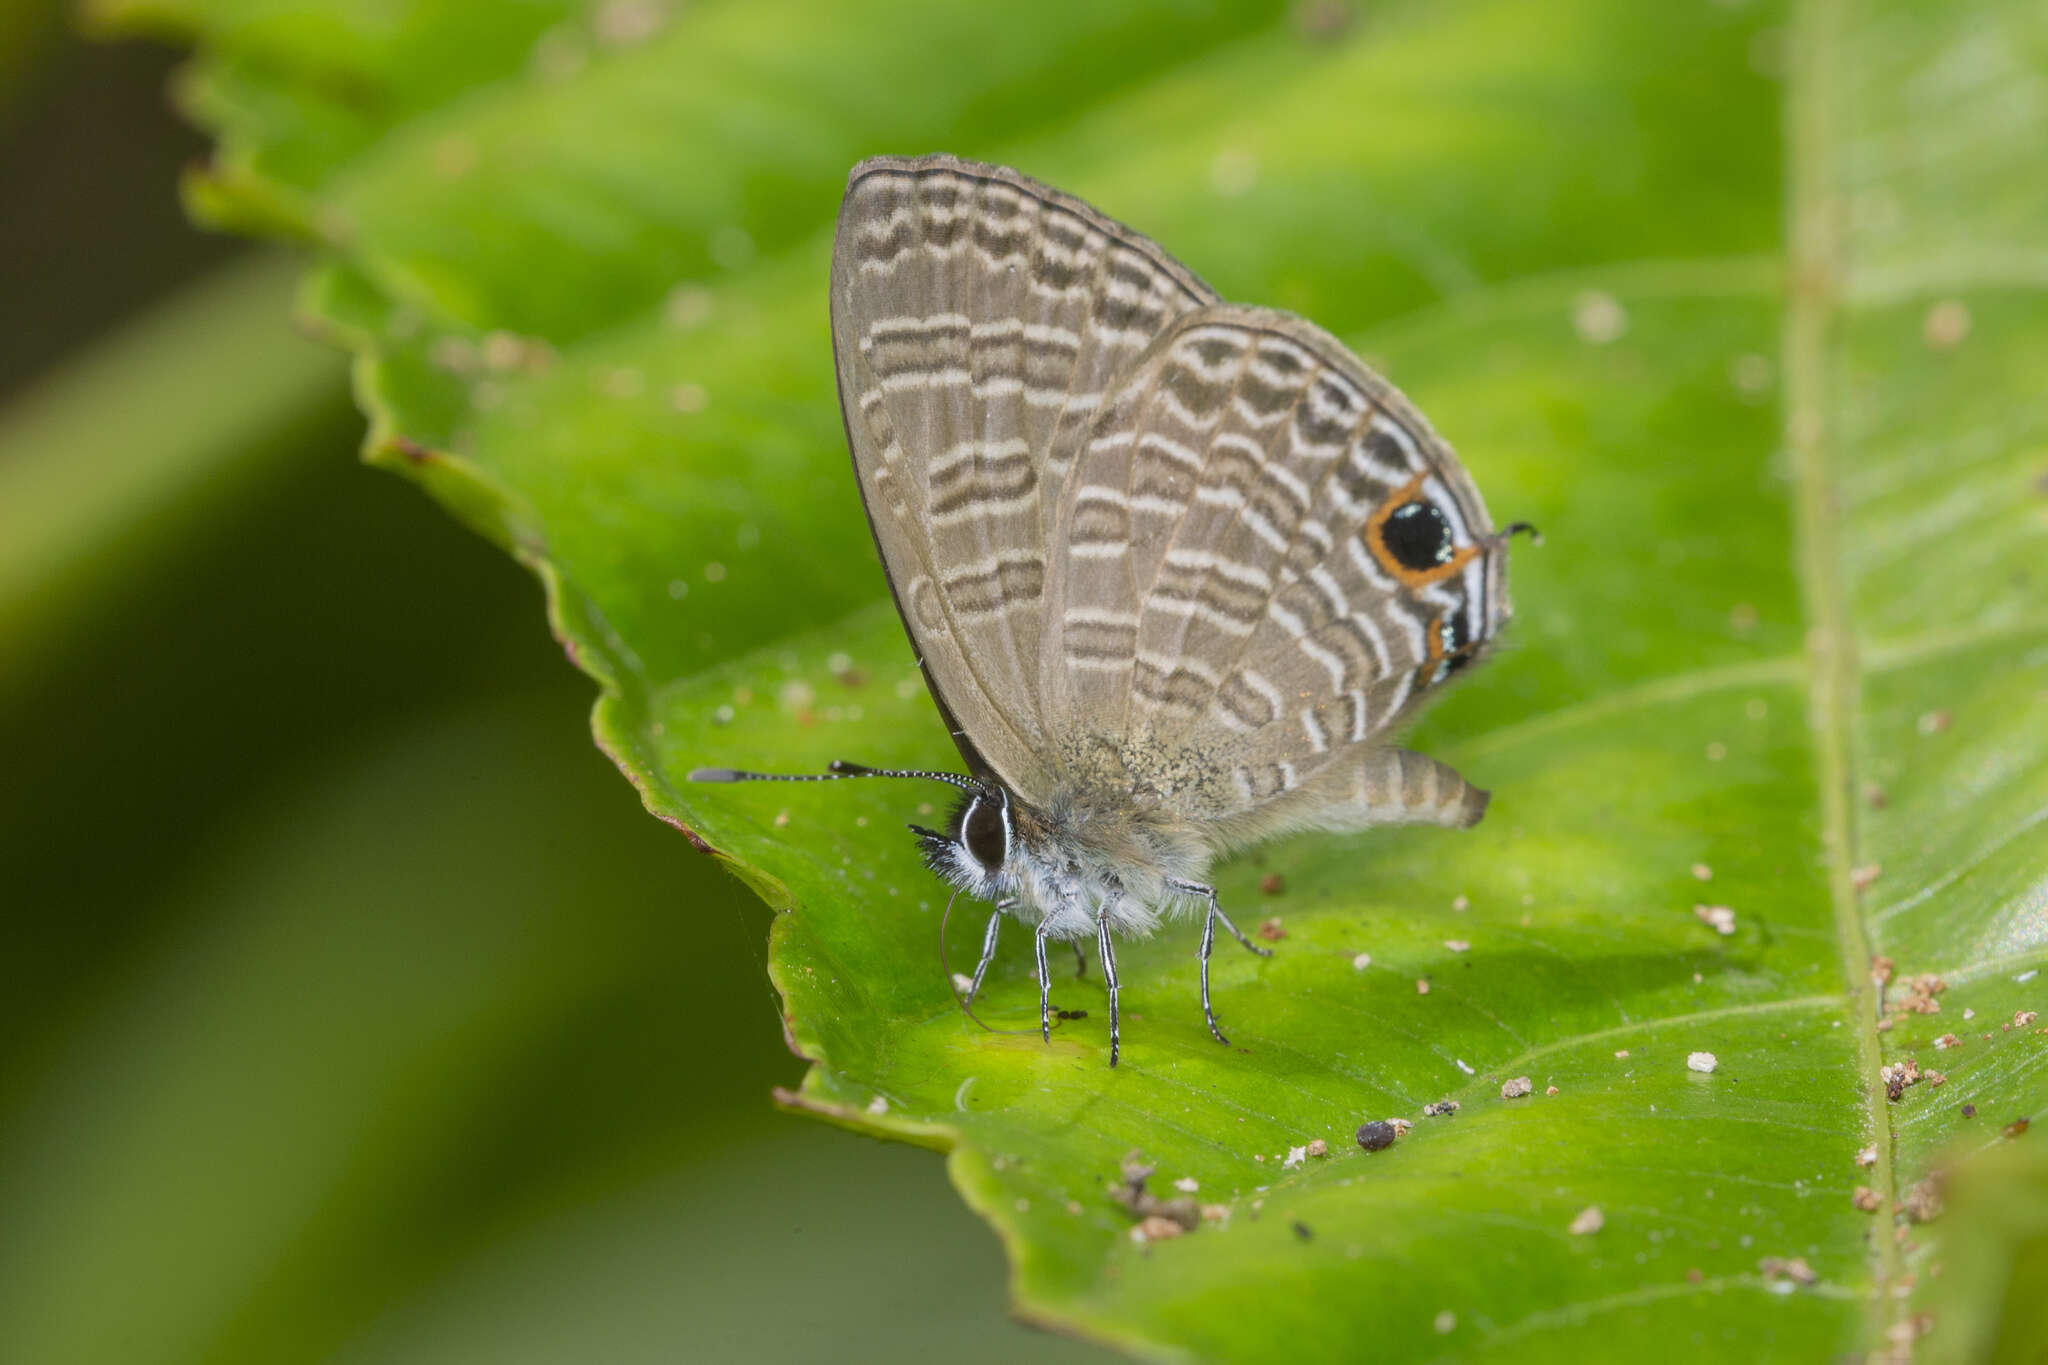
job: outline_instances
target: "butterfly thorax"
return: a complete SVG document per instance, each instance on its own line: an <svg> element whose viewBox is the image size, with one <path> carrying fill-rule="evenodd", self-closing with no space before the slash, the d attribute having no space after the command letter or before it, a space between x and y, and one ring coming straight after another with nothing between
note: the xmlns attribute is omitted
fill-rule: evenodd
<svg viewBox="0 0 2048 1365"><path fill-rule="evenodd" d="M1030 805L999 787L964 797L946 833L919 831L928 864L944 879L972 896L997 903L1026 925L1044 924L1047 938L1062 940L1095 938L1102 917L1122 936L1148 936L1166 915L1188 904L1186 893L1173 887L1201 883L1213 855L1191 829L1159 812L1071 788L1056 790L1043 807Z"/></svg>

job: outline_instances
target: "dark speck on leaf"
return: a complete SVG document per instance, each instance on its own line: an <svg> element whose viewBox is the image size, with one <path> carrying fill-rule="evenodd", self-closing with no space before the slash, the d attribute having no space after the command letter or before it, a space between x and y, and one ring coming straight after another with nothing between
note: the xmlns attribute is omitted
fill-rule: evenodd
<svg viewBox="0 0 2048 1365"><path fill-rule="evenodd" d="M1975 1117L1976 1111L1976 1106L1972 1103L1965 1103L1961 1108L1962 1117L1971 1118Z"/></svg>
<svg viewBox="0 0 2048 1365"><path fill-rule="evenodd" d="M1393 1124L1384 1120L1367 1122L1357 1130L1357 1141L1364 1150L1371 1152L1381 1151L1393 1145L1397 1136L1397 1132Z"/></svg>
<svg viewBox="0 0 2048 1365"><path fill-rule="evenodd" d="M1292 1228L1296 1236L1301 1240L1305 1242L1313 1240L1314 1235L1313 1231L1306 1223L1296 1219L1292 1224Z"/></svg>
<svg viewBox="0 0 2048 1365"><path fill-rule="evenodd" d="M2027 1131L2030 1125L2030 1119L2026 1117L2020 1117L2005 1126L2002 1134L2009 1139L2019 1137Z"/></svg>

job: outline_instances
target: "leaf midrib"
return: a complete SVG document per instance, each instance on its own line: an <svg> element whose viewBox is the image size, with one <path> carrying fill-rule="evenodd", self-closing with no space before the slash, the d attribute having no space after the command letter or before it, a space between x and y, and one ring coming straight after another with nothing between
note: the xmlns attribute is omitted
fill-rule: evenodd
<svg viewBox="0 0 2048 1365"><path fill-rule="evenodd" d="M1829 407L1828 344L1842 286L1840 205L1833 191L1829 153L1834 133L1835 63L1843 21L1839 0L1796 0L1791 17L1793 65L1787 81L1787 247L1792 269L1783 338L1786 439L1793 461L1796 570L1808 620L1809 721L1814 737L1826 870L1850 1023L1855 1032L1865 1103L1877 1158L1870 1177L1886 1208L1897 1208L1896 1140L1881 1070L1884 1063L1872 956L1852 877L1858 838L1851 796L1855 775L1850 741L1859 720L1860 689L1853 616L1842 574ZM1868 1342L1874 1346L1903 1310L1903 1302L1888 1292L1902 1271L1897 1241L1880 1229L1868 1239L1876 1300Z"/></svg>

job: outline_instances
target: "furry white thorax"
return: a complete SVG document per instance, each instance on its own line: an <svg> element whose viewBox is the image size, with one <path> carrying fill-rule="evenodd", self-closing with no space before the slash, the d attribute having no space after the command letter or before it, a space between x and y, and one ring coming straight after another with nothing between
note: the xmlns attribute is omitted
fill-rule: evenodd
<svg viewBox="0 0 2048 1365"><path fill-rule="evenodd" d="M1205 906L1205 900L1173 886L1203 883L1213 852L1193 833L1123 810L1105 810L1070 794L1058 794L1045 812L1027 809L1000 793L970 798L955 820L950 834L927 839L927 859L935 874L973 897L996 904L1019 921L1034 928L1043 922L1048 939L1094 939L1105 907L1110 928L1122 937L1148 937L1166 918ZM963 832L970 820L989 817L978 803L1001 801L1002 858L992 862L979 857Z"/></svg>

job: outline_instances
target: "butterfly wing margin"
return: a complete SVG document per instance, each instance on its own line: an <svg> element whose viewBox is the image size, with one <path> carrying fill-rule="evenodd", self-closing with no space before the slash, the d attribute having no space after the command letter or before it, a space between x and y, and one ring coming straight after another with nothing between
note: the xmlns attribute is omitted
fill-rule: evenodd
<svg viewBox="0 0 2048 1365"><path fill-rule="evenodd" d="M1287 823L1342 827L1355 806L1360 824L1417 818L1456 823L1469 813L1462 778L1416 777L1384 741L1446 677L1485 649L1506 621L1505 554L1476 489L1452 452L1408 401L1324 331L1287 313L1219 303L1181 317L1121 380L1080 438L1055 546L1066 557L1053 614L1064 635L1042 658L1050 729L1073 736L1099 782L1152 790L1166 810L1235 843L1230 827L1284 800Z"/></svg>
<svg viewBox="0 0 2048 1365"><path fill-rule="evenodd" d="M865 505L900 609L935 696L970 767L994 773L1029 801L1049 796L1047 728L1037 692L1049 542L1065 470L1049 457L1074 443L1060 434L1086 426L1104 390L1176 316L1215 298L1214 292L1152 242L1073 198L1005 168L935 156L870 159L851 172L835 238L830 311L842 409Z"/></svg>

